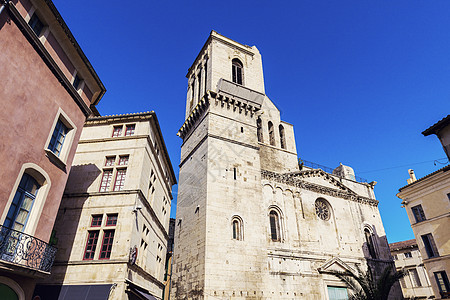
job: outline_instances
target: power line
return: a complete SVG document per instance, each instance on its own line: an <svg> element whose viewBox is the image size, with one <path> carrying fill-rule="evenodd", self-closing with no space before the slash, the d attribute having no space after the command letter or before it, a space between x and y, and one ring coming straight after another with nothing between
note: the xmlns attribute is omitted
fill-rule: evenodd
<svg viewBox="0 0 450 300"><path fill-rule="evenodd" d="M409 167L415 165L423 164L425 163L434 162L434 165L436 165L436 163L443 164L449 163L447 158L440 158L438 159L437 159L425 161L413 163L408 164L404 165L389 167L380 169L372 170L368 171L358 172L358 174L367 173L369 173L381 171L388 170L392 169ZM447 160L444 162L440 162L440 160Z"/></svg>

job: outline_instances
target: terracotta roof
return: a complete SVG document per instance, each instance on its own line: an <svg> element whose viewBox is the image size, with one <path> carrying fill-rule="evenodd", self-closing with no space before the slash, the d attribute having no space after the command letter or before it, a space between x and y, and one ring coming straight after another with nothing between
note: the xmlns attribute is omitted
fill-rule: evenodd
<svg viewBox="0 0 450 300"><path fill-rule="evenodd" d="M441 129L446 126L450 124L450 115L448 115L442 119L427 129L422 132L423 135L426 136L433 134L435 134Z"/></svg>
<svg viewBox="0 0 450 300"><path fill-rule="evenodd" d="M106 119L117 119L131 117L136 116L146 116L155 115L154 111L148 111L146 112L129 113L121 114L110 115L96 116L92 116L87 119L87 123L89 121L101 120Z"/></svg>
<svg viewBox="0 0 450 300"><path fill-rule="evenodd" d="M390 243L389 246L389 247L391 251L395 250L399 250L407 248L417 247L417 243L415 239L411 239L411 240L402 241L394 243Z"/></svg>
<svg viewBox="0 0 450 300"><path fill-rule="evenodd" d="M450 165L448 165L444 167L423 177L407 185L402 187L398 190L401 192L404 188L409 187L417 183L422 181L427 178L432 176L440 172L445 172L449 170L450 170Z"/></svg>

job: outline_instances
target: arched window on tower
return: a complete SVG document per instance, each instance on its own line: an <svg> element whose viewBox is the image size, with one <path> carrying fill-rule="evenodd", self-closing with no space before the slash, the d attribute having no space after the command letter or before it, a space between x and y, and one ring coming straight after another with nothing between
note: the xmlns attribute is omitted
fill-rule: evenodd
<svg viewBox="0 0 450 300"><path fill-rule="evenodd" d="M262 144L263 140L262 123L262 121L261 120L258 116L257 123L257 134L258 142L261 142Z"/></svg>
<svg viewBox="0 0 450 300"><path fill-rule="evenodd" d="M242 85L243 83L243 64L236 58L232 60L232 81L235 83Z"/></svg>
<svg viewBox="0 0 450 300"><path fill-rule="evenodd" d="M279 127L280 143L282 149L286 149L286 145L285 134L284 128L280 123Z"/></svg>
<svg viewBox="0 0 450 300"><path fill-rule="evenodd" d="M232 238L235 240L243 240L243 223L241 218L237 216L234 216L232 219Z"/></svg>
<svg viewBox="0 0 450 300"><path fill-rule="evenodd" d="M269 138L270 144L270 145L275 146L275 140L274 133L273 124L270 120L268 123Z"/></svg>
<svg viewBox="0 0 450 300"><path fill-rule="evenodd" d="M280 222L280 218L278 212L274 210L271 210L269 214L270 226L271 240L274 241L281 241L281 236L280 227L281 229Z"/></svg>
<svg viewBox="0 0 450 300"><path fill-rule="evenodd" d="M367 246L369 251L370 257L375 259L377 258L376 254L375 249L373 238L373 234L370 232L368 228L365 228L364 231L365 238Z"/></svg>

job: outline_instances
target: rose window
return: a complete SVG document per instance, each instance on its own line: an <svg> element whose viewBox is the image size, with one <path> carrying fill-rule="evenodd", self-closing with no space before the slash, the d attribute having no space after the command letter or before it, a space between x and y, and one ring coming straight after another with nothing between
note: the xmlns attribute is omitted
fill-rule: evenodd
<svg viewBox="0 0 450 300"><path fill-rule="evenodd" d="M320 219L324 220L328 220L330 217L330 209L327 203L323 200L319 199L320 200L316 200L315 204L315 208L316 214Z"/></svg>

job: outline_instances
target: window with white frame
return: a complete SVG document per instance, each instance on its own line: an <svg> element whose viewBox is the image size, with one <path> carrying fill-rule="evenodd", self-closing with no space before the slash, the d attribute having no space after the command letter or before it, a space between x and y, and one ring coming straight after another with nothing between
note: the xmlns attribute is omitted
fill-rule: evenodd
<svg viewBox="0 0 450 300"><path fill-rule="evenodd" d="M129 161L129 155L120 155L118 156L106 156L101 179L99 191L102 192L107 192L111 190L116 191L120 191L124 189L125 182L127 170L127 166ZM114 182L112 181L114 177Z"/></svg>
<svg viewBox="0 0 450 300"><path fill-rule="evenodd" d="M49 158L55 163L60 166L65 166L72 144L76 130L76 128L74 124L60 108L54 121L46 143L46 147L45 150Z"/></svg>
<svg viewBox="0 0 450 300"><path fill-rule="evenodd" d="M127 124L125 125L117 125L113 126L112 138L113 137L118 137L127 136L131 136L135 134L135 132L136 124Z"/></svg>

